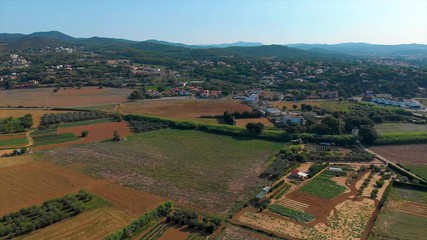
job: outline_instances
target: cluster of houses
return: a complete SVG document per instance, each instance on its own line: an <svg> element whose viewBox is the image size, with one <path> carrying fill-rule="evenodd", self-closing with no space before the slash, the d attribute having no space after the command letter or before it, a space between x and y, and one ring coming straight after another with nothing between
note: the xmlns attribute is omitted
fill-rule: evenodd
<svg viewBox="0 0 427 240"><path fill-rule="evenodd" d="M273 106L267 101L260 100L260 95L266 93L261 90L251 90L247 92L248 96L242 94L234 96L234 99L240 99L245 102L255 110L260 112L267 117L276 124L278 125L299 124L304 125L306 122L306 120L300 113L287 111L283 111L283 110ZM261 95L264 96L266 95Z"/></svg>
<svg viewBox="0 0 427 240"><path fill-rule="evenodd" d="M211 98L220 98L222 95L222 91L216 90L209 90L205 89L202 87L191 85L187 82L180 82L176 84L176 86L168 90L166 90L161 93L155 90L149 90L145 93L147 94L151 97L155 98L160 97L174 97L178 96L187 97Z"/></svg>
<svg viewBox="0 0 427 240"><path fill-rule="evenodd" d="M39 81L33 80L31 80L25 83L19 84L15 84L11 87L14 88L30 88L38 86L40 84Z"/></svg>
<svg viewBox="0 0 427 240"><path fill-rule="evenodd" d="M368 91L363 98L369 101L380 105L387 106L392 106L404 108L415 109L425 109L426 107L421 103L415 100L411 99L401 99L393 98L392 95L388 94L378 94L374 95L372 92Z"/></svg>

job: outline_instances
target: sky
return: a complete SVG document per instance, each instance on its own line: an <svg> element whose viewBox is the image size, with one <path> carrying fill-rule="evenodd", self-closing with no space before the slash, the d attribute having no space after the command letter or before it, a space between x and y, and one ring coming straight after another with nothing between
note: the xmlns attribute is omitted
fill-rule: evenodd
<svg viewBox="0 0 427 240"><path fill-rule="evenodd" d="M191 44L229 43L238 41L259 42L266 44L315 43L332 44L346 42L365 42L379 44L393 44L414 43L427 44L427 0L262 0L0 0L0 33L30 33L40 31L56 30L75 37L90 37L95 36L121 38L141 41L150 39L154 39Z"/></svg>

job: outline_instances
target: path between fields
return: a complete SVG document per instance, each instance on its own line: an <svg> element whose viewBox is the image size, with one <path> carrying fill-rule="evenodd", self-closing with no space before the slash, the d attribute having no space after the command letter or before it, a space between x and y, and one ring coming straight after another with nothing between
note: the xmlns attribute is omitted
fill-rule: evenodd
<svg viewBox="0 0 427 240"><path fill-rule="evenodd" d="M368 149L367 148L362 146L365 151L372 154L376 156L376 158L377 158L382 161L388 165L392 165L396 168L400 169L402 171L406 174L419 181L423 183L427 183L425 180L401 167L395 163L380 155Z"/></svg>

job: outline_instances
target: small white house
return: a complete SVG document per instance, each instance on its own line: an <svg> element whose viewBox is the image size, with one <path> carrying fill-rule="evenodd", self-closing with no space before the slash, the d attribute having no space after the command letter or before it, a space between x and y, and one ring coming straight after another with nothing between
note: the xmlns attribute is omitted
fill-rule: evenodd
<svg viewBox="0 0 427 240"><path fill-rule="evenodd" d="M255 103L259 101L259 98L257 94L251 94L250 96L245 98L245 101L248 102Z"/></svg>

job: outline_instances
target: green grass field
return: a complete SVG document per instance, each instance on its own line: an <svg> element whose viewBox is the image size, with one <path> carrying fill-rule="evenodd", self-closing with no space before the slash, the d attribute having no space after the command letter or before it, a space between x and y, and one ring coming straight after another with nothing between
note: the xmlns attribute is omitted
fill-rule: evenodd
<svg viewBox="0 0 427 240"><path fill-rule="evenodd" d="M337 111L347 112L350 111L350 106L354 104L348 101L343 100L343 101L328 100L326 101L320 101L320 105L324 108L332 112Z"/></svg>
<svg viewBox="0 0 427 240"><path fill-rule="evenodd" d="M346 187L339 185L334 181L330 179L334 176L324 173L323 173L311 179L307 184L306 184L299 189L300 190L307 193L323 198L330 199L334 198L340 195L344 192L346 191Z"/></svg>
<svg viewBox="0 0 427 240"><path fill-rule="evenodd" d="M411 239L418 240L425 239L427 222L427 217L413 215L399 210L399 202L408 201L427 204L427 192L425 192L414 190L398 188L393 188L388 198L388 202L379 215L369 239L373 240L386 239Z"/></svg>
<svg viewBox="0 0 427 240"><path fill-rule="evenodd" d="M299 211L294 210L280 205L274 204L268 206L268 210L272 212L276 213L280 215L294 219L299 222L310 222L314 220L315 218L315 216L311 215L311 214Z"/></svg>
<svg viewBox="0 0 427 240"><path fill-rule="evenodd" d="M47 145L60 143L64 142L73 141L79 139L74 134L70 133L57 134L53 133L54 134L40 135L34 136L33 139L35 143L34 146L43 146Z"/></svg>
<svg viewBox="0 0 427 240"><path fill-rule="evenodd" d="M422 132L426 133L427 131L427 125L416 124L406 123L385 123L381 124L375 125L375 128L380 135L382 134L389 133L401 133L418 132Z"/></svg>
<svg viewBox="0 0 427 240"><path fill-rule="evenodd" d="M0 140L0 146L9 146L24 145L28 144L28 142L27 138L16 138L14 139L4 140Z"/></svg>
<svg viewBox="0 0 427 240"><path fill-rule="evenodd" d="M73 147L68 149L58 149L48 154L48 158L53 162L72 169L100 178L113 178L122 184L136 188L146 190L177 201L183 201L219 213L223 213L231 208L235 201L253 197L267 182L257 177L260 173L268 158L282 148L283 144L259 140L237 139L232 137L205 133L200 131L164 129L134 135L128 138L127 142L122 143L106 142Z"/></svg>
<svg viewBox="0 0 427 240"><path fill-rule="evenodd" d="M403 166L411 170L411 172L412 172L422 177L427 179L427 164L416 164L406 165L406 164Z"/></svg>
<svg viewBox="0 0 427 240"><path fill-rule="evenodd" d="M420 203L427 204L427 192L420 191L408 189L400 188L395 188L397 187L393 188L389 196L389 200L396 201L410 201Z"/></svg>

